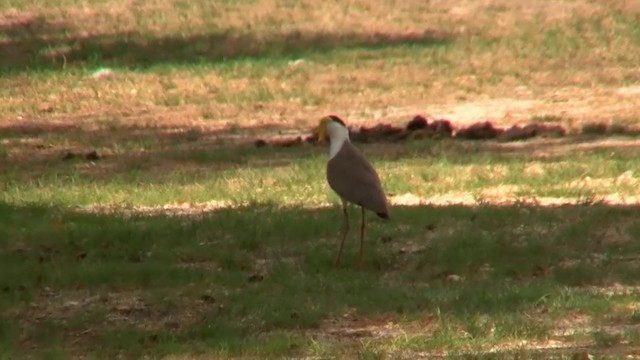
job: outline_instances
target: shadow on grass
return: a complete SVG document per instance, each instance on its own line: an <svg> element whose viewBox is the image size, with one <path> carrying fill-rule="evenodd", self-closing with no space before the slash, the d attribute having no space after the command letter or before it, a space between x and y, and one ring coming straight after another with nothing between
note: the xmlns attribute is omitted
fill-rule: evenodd
<svg viewBox="0 0 640 360"><path fill-rule="evenodd" d="M327 151L322 147L313 145L305 141L306 134L293 130L296 135L291 135L292 129L278 124L269 124L247 127L229 127L221 129L206 129L183 126L146 126L119 124L110 124L85 127L77 122L31 122L7 124L0 127L0 141L4 141L5 159L11 173L20 178L41 176L58 171L64 173L77 170L96 179L107 178L133 171L146 172L152 176L148 180L161 182L175 171L205 175L206 171L227 169L246 166L253 168L289 166L294 162ZM299 141L285 147L271 140L274 136L287 141L299 137ZM254 143L257 138L269 139L269 145L257 148ZM97 157L86 157L95 150Z"/></svg>
<svg viewBox="0 0 640 360"><path fill-rule="evenodd" d="M93 351L99 354L137 356L153 354L206 352L278 356L311 353L313 343L326 343L348 352L363 339L398 338L415 340L399 350L430 351L463 348L474 340L491 344L504 339L548 339L566 316L585 315L596 330L608 315L636 296L635 290L617 293L615 289L638 285L638 259L628 255L640 252L637 207L590 206L540 207L395 207L393 223L370 222L364 270L355 270L357 247L354 234L347 244L343 269L334 270L332 264L341 213L337 208L316 210L260 204L234 209L222 209L196 217L93 214L41 205L23 206L0 203L0 279L2 327L0 333L0 348L13 354L35 353L54 347L69 355ZM410 324L415 321L422 325L394 331L384 324ZM489 335L483 325L488 315L494 328ZM452 274L463 280L450 281Z"/></svg>
<svg viewBox="0 0 640 360"><path fill-rule="evenodd" d="M325 32L321 33L296 31L268 34L261 36L241 30L232 30L184 36L180 35L161 37L157 38L133 32L86 36L69 36L64 24L49 24L45 18L29 18L4 25L0 32L11 40L0 43L0 67L5 71L23 71L33 69L46 69L59 70L66 66L89 64L94 66L145 67L163 63L176 64L213 63L245 58L265 59L292 58L346 48L356 48L369 49L411 45L428 47L445 45L452 40L452 35L432 30L428 30L422 33L371 33L365 32L337 33Z"/></svg>
<svg viewBox="0 0 640 360"><path fill-rule="evenodd" d="M164 182L177 171L195 181L209 172L241 167L256 168L290 166L297 162L327 153L326 147L310 144L304 140L309 133L280 124L228 127L218 129L196 128L184 125L154 126L128 125L117 122L111 123L94 120L89 127L83 126L81 121L51 122L43 121L5 124L0 127L0 139L3 143L6 169L20 179L29 180L52 173L79 173L98 180L122 176L132 171L149 174L145 181ZM371 160L389 162L424 158L435 164L441 161L457 165L487 164L494 165L533 161L545 163L559 162L576 155L599 154L605 156L614 150L622 160L633 157L640 147L640 141L634 136L571 135L558 139L534 139L521 142L501 143L491 140L426 139L366 144L356 144ZM255 139L265 139L268 144L263 147L255 147ZM85 158L95 150L98 158ZM282 139L287 140L288 146L283 146ZM289 140L298 138L298 142Z"/></svg>

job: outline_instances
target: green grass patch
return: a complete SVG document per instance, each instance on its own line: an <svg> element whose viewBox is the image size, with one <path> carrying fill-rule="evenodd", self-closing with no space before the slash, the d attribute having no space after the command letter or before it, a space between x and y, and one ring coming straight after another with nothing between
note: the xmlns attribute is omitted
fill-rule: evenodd
<svg viewBox="0 0 640 360"><path fill-rule="evenodd" d="M602 206L554 208L397 208L393 224L370 223L366 270L355 271L356 242L349 240L343 270L331 268L339 221L338 209L310 210L256 205L240 209L220 210L199 218L81 214L51 206L18 206L4 203L2 212L14 218L13 227L2 227L1 261L8 266L0 278L3 293L2 311L10 321L2 325L2 343L26 342L37 348L56 346L64 351L75 334L91 329L87 341L99 356L179 353L195 350L220 354L274 356L344 351L317 344L328 336L345 336L361 322L382 317L413 330L403 336L392 331L359 350L365 356L402 351L474 351L513 340L549 338L554 328L554 318L561 319L569 311L601 319L619 300L584 288L605 288L613 283L635 284L634 268L620 267L615 259L599 264L596 272L583 265L585 254L614 254L638 251L633 243L621 245L593 244L595 239L582 232L566 232L558 229L588 224L594 233L609 226L608 218L633 219L635 210ZM28 303L37 304L48 320L21 315ZM27 341L18 321L29 322ZM552 230L542 235L537 224L544 222ZM447 273L464 277L460 282L449 282ZM437 227L431 232L424 229L426 219ZM6 350L18 354L21 345ZM554 314L551 319L539 314Z"/></svg>

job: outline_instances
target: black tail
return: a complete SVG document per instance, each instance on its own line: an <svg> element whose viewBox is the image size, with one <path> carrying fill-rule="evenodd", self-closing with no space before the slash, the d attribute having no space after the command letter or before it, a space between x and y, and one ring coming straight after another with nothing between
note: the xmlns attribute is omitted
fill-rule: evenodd
<svg viewBox="0 0 640 360"><path fill-rule="evenodd" d="M387 213L376 213L379 217L386 220L390 220L389 214Z"/></svg>

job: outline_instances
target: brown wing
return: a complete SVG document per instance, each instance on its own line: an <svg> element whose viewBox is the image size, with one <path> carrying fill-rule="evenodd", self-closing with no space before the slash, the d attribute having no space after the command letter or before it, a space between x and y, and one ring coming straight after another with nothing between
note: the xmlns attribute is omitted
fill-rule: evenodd
<svg viewBox="0 0 640 360"><path fill-rule="evenodd" d="M344 199L352 203L360 205L376 213L383 218L388 218L387 201L378 176L375 170L358 149L353 146L350 142L345 142L341 149L334 158L330 159L327 165L327 179L330 186L336 193Z"/></svg>

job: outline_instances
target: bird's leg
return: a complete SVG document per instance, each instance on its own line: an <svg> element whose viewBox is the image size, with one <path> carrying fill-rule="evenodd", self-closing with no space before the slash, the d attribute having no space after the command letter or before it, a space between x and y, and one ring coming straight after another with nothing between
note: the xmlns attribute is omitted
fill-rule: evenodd
<svg viewBox="0 0 640 360"><path fill-rule="evenodd" d="M341 239L340 244L337 255L335 261L335 266L336 268L340 267L341 258L346 237L349 230L349 223L347 207L347 202L344 200L342 200L343 218L343 225L341 233Z"/></svg>
<svg viewBox="0 0 640 360"><path fill-rule="evenodd" d="M363 255L364 247L365 225L365 210L363 206L361 206L361 217L360 238L359 259L359 268L363 268Z"/></svg>

